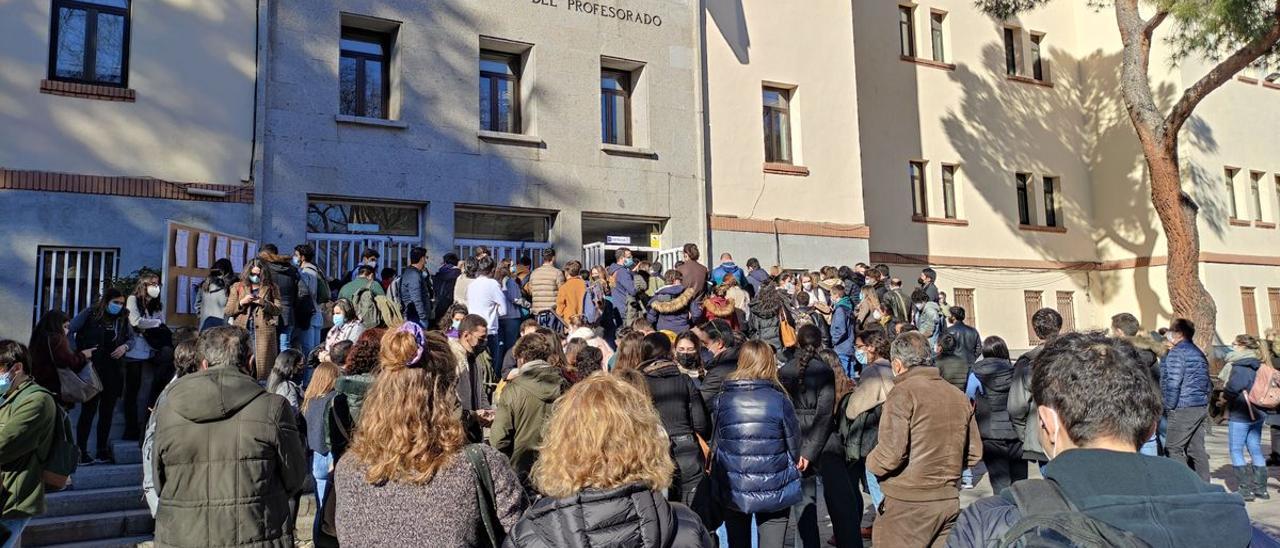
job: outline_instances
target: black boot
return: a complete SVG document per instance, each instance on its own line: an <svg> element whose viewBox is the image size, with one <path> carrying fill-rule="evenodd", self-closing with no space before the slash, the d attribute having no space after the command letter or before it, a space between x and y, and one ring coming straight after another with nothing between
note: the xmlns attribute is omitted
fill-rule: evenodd
<svg viewBox="0 0 1280 548"><path fill-rule="evenodd" d="M1253 473L1251 467L1247 466L1232 466L1238 485L1237 493L1241 495L1247 503L1255 500L1253 485Z"/></svg>
<svg viewBox="0 0 1280 548"><path fill-rule="evenodd" d="M1263 466L1253 466L1254 478L1254 493L1258 499L1265 500L1270 500L1267 487L1267 483L1269 476L1267 467Z"/></svg>

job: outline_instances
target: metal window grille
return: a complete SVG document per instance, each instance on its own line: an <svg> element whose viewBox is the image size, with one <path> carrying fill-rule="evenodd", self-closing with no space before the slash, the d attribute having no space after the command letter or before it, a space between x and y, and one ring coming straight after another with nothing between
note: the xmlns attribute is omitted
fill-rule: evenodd
<svg viewBox="0 0 1280 548"><path fill-rule="evenodd" d="M118 248L83 248L40 246L37 250L37 268L36 287L33 306L33 325L48 310L61 310L72 316L95 303L118 273L120 252Z"/></svg>

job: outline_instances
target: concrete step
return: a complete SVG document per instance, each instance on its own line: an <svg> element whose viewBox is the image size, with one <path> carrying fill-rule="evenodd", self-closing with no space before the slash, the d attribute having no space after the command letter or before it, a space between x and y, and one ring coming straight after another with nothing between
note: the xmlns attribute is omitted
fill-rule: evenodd
<svg viewBox="0 0 1280 548"><path fill-rule="evenodd" d="M130 486L101 488L97 489L75 489L47 494L46 499L46 513L41 517L54 517L138 509L147 507L143 498L140 484Z"/></svg>
<svg viewBox="0 0 1280 548"><path fill-rule="evenodd" d="M137 441L120 441L112 442L112 451L115 464L140 464L142 461L142 456L141 449Z"/></svg>
<svg viewBox="0 0 1280 548"><path fill-rule="evenodd" d="M71 516L43 517L33 519L23 531L22 545L28 547L52 545L75 542L83 542L139 536L153 533L154 521L147 509L138 509Z"/></svg>
<svg viewBox="0 0 1280 548"><path fill-rule="evenodd" d="M112 538L52 545L48 545L47 548L134 548L141 545L145 545L152 542L154 537L150 535L144 536L136 536Z"/></svg>
<svg viewBox="0 0 1280 548"><path fill-rule="evenodd" d="M112 487L140 486L142 479L142 467L138 464L97 464L99 465L79 466L73 476L72 481L74 490L98 489Z"/></svg>

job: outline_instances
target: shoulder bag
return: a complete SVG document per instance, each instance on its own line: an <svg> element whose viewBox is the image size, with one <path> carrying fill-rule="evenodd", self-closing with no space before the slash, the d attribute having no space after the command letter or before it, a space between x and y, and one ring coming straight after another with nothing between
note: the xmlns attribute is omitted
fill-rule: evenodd
<svg viewBox="0 0 1280 548"><path fill-rule="evenodd" d="M86 363L79 373L68 367L59 367L52 353L51 343L46 340L46 346L50 359L50 363L57 372L61 387L59 396L65 403L82 403L96 397L103 389L103 385L91 360Z"/></svg>

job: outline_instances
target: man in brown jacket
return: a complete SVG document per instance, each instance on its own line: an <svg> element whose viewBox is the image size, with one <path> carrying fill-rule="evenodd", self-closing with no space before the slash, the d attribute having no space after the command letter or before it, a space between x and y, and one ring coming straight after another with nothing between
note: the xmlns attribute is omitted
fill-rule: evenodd
<svg viewBox="0 0 1280 548"><path fill-rule="evenodd" d="M565 282L565 277L562 271L555 266L555 252L552 248L542 252L542 265L532 271L525 286L526 291L529 295L531 302L531 310L534 315L555 309L559 287Z"/></svg>
<svg viewBox="0 0 1280 548"><path fill-rule="evenodd" d="M895 384L884 405L877 445L867 458L868 471L876 475L885 496L881 513L873 530L873 544L879 546L943 546L959 514L959 482L963 469L974 466L981 460L982 444L971 404L965 394L942 378L932 363L932 352L927 338L919 332L906 332L895 339L891 347L891 363L895 378Z"/></svg>

